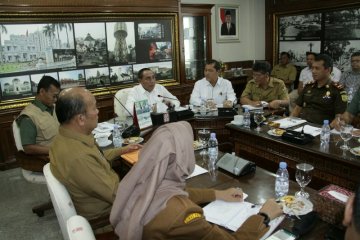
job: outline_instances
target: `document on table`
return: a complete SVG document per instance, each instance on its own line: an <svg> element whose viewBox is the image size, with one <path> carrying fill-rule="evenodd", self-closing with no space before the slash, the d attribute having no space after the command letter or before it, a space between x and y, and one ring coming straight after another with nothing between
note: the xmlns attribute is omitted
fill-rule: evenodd
<svg viewBox="0 0 360 240"><path fill-rule="evenodd" d="M263 106L257 107L256 107L249 105L242 105L242 108L247 109L250 111L255 110L263 110Z"/></svg>
<svg viewBox="0 0 360 240"><path fill-rule="evenodd" d="M219 200L215 200L203 208L205 218L208 221L224 227L233 231L236 231L249 217L258 213L261 207L259 206L253 207L252 208L253 204L248 202L227 202ZM284 218L284 216L280 216L270 222L270 230L260 239L264 239L270 235L282 221ZM244 199L248 196L244 193Z"/></svg>
<svg viewBox="0 0 360 240"><path fill-rule="evenodd" d="M197 165L196 164L193 172L193 173L186 178L187 179L200 175L204 173L206 173L209 171Z"/></svg>
<svg viewBox="0 0 360 240"><path fill-rule="evenodd" d="M305 127L300 127L294 130L294 131L301 132L303 129L304 131L304 133L309 134L315 137L319 135L320 135L321 131L321 128L315 127L308 125L303 126Z"/></svg>
<svg viewBox="0 0 360 240"><path fill-rule="evenodd" d="M278 120L276 120L273 122L280 123L280 128L286 129L292 127L306 122L306 120L300 118L289 117L285 118Z"/></svg>

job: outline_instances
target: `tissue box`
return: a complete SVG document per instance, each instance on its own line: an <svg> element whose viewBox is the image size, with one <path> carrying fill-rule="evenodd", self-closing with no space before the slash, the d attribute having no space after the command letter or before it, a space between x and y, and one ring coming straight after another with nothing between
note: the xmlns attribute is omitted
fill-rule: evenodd
<svg viewBox="0 0 360 240"><path fill-rule="evenodd" d="M347 198L354 193L349 190L336 185L329 185L319 190L317 197L317 201L318 211L320 218L324 221L335 225L342 226L342 222Z"/></svg>

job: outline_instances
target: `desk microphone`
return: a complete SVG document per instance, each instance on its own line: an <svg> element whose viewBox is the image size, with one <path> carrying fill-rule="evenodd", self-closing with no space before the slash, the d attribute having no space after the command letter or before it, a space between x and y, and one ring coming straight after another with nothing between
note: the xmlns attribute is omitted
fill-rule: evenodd
<svg viewBox="0 0 360 240"><path fill-rule="evenodd" d="M156 95L159 97L162 97L163 98L172 100L179 101L178 99L174 98L172 98L160 95Z"/></svg>
<svg viewBox="0 0 360 240"><path fill-rule="evenodd" d="M124 130L122 134L122 137L125 138L131 137L140 136L140 131L139 127L135 124L134 117L134 115L130 113L130 112L118 98L113 94L114 99L116 99L119 104L123 107L132 118L133 120L133 124ZM103 80L100 80L101 85L107 90L111 93L111 90L106 86Z"/></svg>

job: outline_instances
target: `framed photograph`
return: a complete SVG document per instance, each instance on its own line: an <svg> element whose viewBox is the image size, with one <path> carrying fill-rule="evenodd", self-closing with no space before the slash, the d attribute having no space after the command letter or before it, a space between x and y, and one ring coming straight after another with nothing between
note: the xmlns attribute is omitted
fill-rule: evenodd
<svg viewBox="0 0 360 240"><path fill-rule="evenodd" d="M240 41L239 34L239 6L233 5L217 5L216 8L216 34L217 42L238 42Z"/></svg>
<svg viewBox="0 0 360 240"><path fill-rule="evenodd" d="M152 126L152 122L150 114L151 112L151 108L149 104L147 99L139 101L138 101L134 103L136 116L137 118L140 130L142 130L144 129Z"/></svg>

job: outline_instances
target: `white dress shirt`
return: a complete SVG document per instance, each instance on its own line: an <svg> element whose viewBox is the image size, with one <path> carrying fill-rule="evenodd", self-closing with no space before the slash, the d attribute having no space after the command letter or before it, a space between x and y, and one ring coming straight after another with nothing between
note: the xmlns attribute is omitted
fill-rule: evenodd
<svg viewBox="0 0 360 240"><path fill-rule="evenodd" d="M303 82L303 86L305 86L308 82L313 81L313 78L311 69L308 66L301 71L299 78L299 81ZM341 78L341 72L338 68L334 66L333 69L332 73L330 74L331 78L331 80L335 82L339 82Z"/></svg>
<svg viewBox="0 0 360 240"><path fill-rule="evenodd" d="M168 107L164 102L165 101L170 101L174 106L175 104L175 108L180 106L180 104L179 100L177 100L176 96L172 95L165 87L159 84L156 84L152 92L149 92L145 90L141 84L138 85L133 87L129 93L128 96L126 104L126 108L132 113L133 113L134 103L138 101L144 100L148 100L149 105L152 106L156 103L157 105L157 112L164 112L166 111ZM164 97L159 97L158 95L162 96Z"/></svg>
<svg viewBox="0 0 360 240"><path fill-rule="evenodd" d="M215 86L213 87L209 81L204 78L196 82L193 89L190 100L190 104L197 106L201 106L202 103L208 99L212 99L214 100L216 104L224 104L222 103L226 100L232 101L235 105L236 103L236 96L233 89L231 82L229 80L219 77Z"/></svg>

